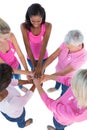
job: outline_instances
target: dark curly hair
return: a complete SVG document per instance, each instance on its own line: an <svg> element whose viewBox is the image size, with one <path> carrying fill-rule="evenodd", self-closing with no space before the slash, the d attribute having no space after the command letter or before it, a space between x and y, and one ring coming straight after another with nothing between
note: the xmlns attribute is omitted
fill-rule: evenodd
<svg viewBox="0 0 87 130"><path fill-rule="evenodd" d="M42 17L42 23L41 24L45 23L46 15L45 10L40 4L36 3L35 3L31 5L27 10L25 17L25 26L29 31L30 29L30 28L32 25L30 21L30 19L33 15L34 16L38 15Z"/></svg>
<svg viewBox="0 0 87 130"><path fill-rule="evenodd" d="M11 81L13 70L11 67L12 66L7 65L9 64L1 63L0 66L0 92L5 89L7 88Z"/></svg>

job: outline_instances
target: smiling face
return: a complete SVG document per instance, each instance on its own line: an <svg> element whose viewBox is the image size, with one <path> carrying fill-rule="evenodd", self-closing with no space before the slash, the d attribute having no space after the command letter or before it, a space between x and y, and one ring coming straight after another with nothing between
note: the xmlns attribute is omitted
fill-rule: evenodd
<svg viewBox="0 0 87 130"><path fill-rule="evenodd" d="M42 22L42 17L37 15L38 16L32 16L30 19L32 25L36 28L40 26Z"/></svg>

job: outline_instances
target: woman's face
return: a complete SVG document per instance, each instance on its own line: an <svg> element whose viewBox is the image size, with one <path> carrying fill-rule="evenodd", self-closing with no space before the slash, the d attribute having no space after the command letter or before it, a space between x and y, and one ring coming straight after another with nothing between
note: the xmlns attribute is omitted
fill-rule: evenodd
<svg viewBox="0 0 87 130"><path fill-rule="evenodd" d="M3 34L0 33L0 39L3 40L7 38L9 38L10 34L11 33Z"/></svg>
<svg viewBox="0 0 87 130"><path fill-rule="evenodd" d="M36 16L32 16L30 19L31 23L34 27L39 27L41 25L42 21L42 17L37 15Z"/></svg>

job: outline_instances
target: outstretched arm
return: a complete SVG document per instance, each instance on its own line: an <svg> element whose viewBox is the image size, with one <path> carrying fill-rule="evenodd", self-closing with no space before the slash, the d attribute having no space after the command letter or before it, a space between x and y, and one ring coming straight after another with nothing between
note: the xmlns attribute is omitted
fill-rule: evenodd
<svg viewBox="0 0 87 130"><path fill-rule="evenodd" d="M34 75L32 71L21 70L17 69L13 69L13 73L16 74L23 74L29 76L33 77L32 76Z"/></svg>
<svg viewBox="0 0 87 130"><path fill-rule="evenodd" d="M24 43L26 50L27 54L30 58L34 67L36 66L36 62L33 55L32 51L30 47L29 37L28 36L27 29L25 27L25 23L22 23L20 28L21 28L22 35Z"/></svg>
<svg viewBox="0 0 87 130"><path fill-rule="evenodd" d="M31 84L33 83L33 81L23 80L18 80L18 85Z"/></svg>
<svg viewBox="0 0 87 130"><path fill-rule="evenodd" d="M41 49L40 54L37 65L35 71L36 69L35 73L36 72L37 77L41 75L41 70L43 58L45 54L47 45L48 43L51 32L52 25L50 24L52 23L46 23L46 29L43 39Z"/></svg>
<svg viewBox="0 0 87 130"><path fill-rule="evenodd" d="M54 73L50 75L43 75L41 79L42 81L40 82L44 82L48 80L57 80L58 76L63 76L73 71L74 71L73 67L69 65L67 67L58 72Z"/></svg>
<svg viewBox="0 0 87 130"><path fill-rule="evenodd" d="M18 56L20 61L21 61L22 64L25 70L29 70L24 56L19 46L15 36L12 32L10 35L10 38L13 45Z"/></svg>
<svg viewBox="0 0 87 130"><path fill-rule="evenodd" d="M56 101L48 97L48 96L41 85L40 84L40 79L34 79L34 83L36 87L41 98L46 106L47 106L49 110L53 112L54 110L55 112L54 106L57 106L52 104L56 104Z"/></svg>
<svg viewBox="0 0 87 130"><path fill-rule="evenodd" d="M41 87L41 82L40 78L38 79L36 78L33 80L36 87L40 95L42 95L44 92L45 94L45 92L42 86Z"/></svg>
<svg viewBox="0 0 87 130"><path fill-rule="evenodd" d="M60 48L57 49L57 50L50 55L44 64L42 68L42 74L44 72L45 68L55 60L59 55L61 51L60 52Z"/></svg>
<svg viewBox="0 0 87 130"><path fill-rule="evenodd" d="M18 85L31 84L33 84L33 80L30 81L26 80L18 80ZM23 86L21 89L22 91L26 93L29 89L27 89L27 88ZM35 88L35 85L32 85L31 89L30 87L30 91L34 92Z"/></svg>

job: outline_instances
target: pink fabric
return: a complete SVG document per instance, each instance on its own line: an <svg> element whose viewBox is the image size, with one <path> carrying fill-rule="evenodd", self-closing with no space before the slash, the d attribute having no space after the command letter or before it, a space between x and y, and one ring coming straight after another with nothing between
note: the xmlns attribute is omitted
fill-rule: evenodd
<svg viewBox="0 0 87 130"><path fill-rule="evenodd" d="M19 63L15 55L15 50L11 42L12 41L8 41L9 47L9 51L5 53L1 52L0 51L0 56L5 63L9 64L12 68L16 68L17 69L19 65Z"/></svg>
<svg viewBox="0 0 87 130"><path fill-rule="evenodd" d="M57 81L64 84L64 85L68 86L72 85L70 84L71 80L71 79L77 69L81 67L87 60L87 52L84 48L84 46L80 51L73 53L69 53L69 49L67 47L65 43L64 43L60 46L61 52L61 53L58 57L58 62L56 66L56 72L63 70L63 69L68 65L72 66L75 71L72 72L67 74L64 76L58 76L58 77Z"/></svg>
<svg viewBox="0 0 87 130"><path fill-rule="evenodd" d="M38 60L39 59L40 51L41 50L43 37L46 30L46 26L44 23L41 27L41 31L39 35L37 35L37 36L32 34L32 32L28 31L29 40L30 42L30 46L34 56L35 60ZM48 56L47 49L46 52L44 56L44 58L45 60ZM28 56L28 58L29 58L29 57Z"/></svg>
<svg viewBox="0 0 87 130"><path fill-rule="evenodd" d="M45 104L48 108L49 110L53 112L53 115L56 120L57 121L61 124L63 125L67 125L71 124L75 122L80 122L86 120L87 120L87 109L83 108L79 108L77 105L77 101L73 94L71 90L71 87L70 87L65 94L58 99L56 100L54 100L48 97L46 93L43 93L41 96L42 99Z"/></svg>

